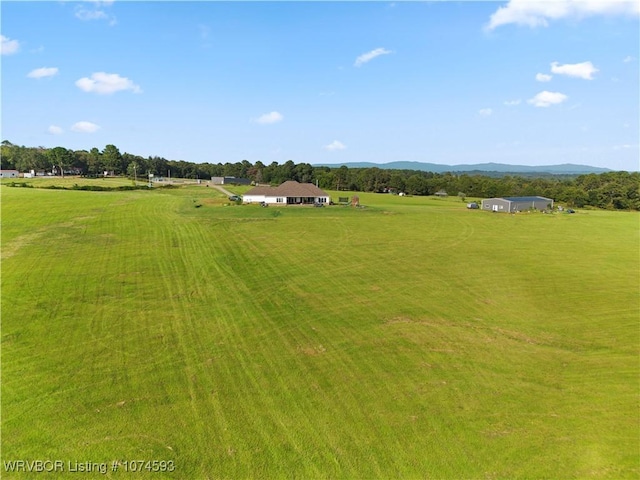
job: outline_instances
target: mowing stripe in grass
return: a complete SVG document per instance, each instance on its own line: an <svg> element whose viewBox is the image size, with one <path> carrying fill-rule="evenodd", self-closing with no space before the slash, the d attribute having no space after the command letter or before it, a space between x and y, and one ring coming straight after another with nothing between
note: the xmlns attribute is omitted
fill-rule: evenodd
<svg viewBox="0 0 640 480"><path fill-rule="evenodd" d="M594 211L571 216L532 214L509 216L467 211L460 202L362 194L365 209L222 207L215 193L195 188L162 192L86 192L3 189L2 332L3 453L6 458L173 459L179 469L166 478L331 477L356 478L517 478L544 477L633 478L637 476L637 374L638 215Z"/></svg>

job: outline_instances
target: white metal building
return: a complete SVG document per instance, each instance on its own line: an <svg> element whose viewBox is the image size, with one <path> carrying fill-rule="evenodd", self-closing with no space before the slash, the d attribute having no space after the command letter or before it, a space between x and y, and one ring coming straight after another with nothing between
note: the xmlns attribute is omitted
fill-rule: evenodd
<svg viewBox="0 0 640 480"><path fill-rule="evenodd" d="M537 196L524 196L522 197L506 197L494 198L482 200L482 210L485 210L497 212L512 213L529 210L530 209L542 210L553 209L553 200L545 197Z"/></svg>

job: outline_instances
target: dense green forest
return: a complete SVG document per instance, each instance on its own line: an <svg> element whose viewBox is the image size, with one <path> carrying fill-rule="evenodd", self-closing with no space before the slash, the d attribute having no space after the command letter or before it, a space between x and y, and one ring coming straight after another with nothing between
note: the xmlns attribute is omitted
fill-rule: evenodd
<svg viewBox="0 0 640 480"><path fill-rule="evenodd" d="M27 172L31 170L99 177L106 171L119 175L142 178L150 173L160 177L207 179L213 176L231 176L248 178L257 183L279 184L287 180L317 183L323 189L375 192L404 192L411 195L431 195L440 191L467 199L476 199L499 196L541 195L573 207L589 206L607 209L640 210L640 173L623 171L574 176L532 176L508 175L497 177L488 173L438 173L410 170L394 170L375 168L315 167L307 163L295 163L289 160L281 164L276 162L266 165L259 161L252 163L246 160L234 163L216 164L169 160L156 156L145 157L120 152L116 146L108 145L101 151L97 148L76 151L60 147L51 148L16 146L5 140L0 147L1 168Z"/></svg>

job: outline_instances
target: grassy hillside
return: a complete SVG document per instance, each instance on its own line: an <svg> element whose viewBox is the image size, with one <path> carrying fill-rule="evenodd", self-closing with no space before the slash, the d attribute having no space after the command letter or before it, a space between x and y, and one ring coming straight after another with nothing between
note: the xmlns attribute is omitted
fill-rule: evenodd
<svg viewBox="0 0 640 480"><path fill-rule="evenodd" d="M2 461L43 459L102 462L134 460L171 460L175 472L135 474L142 478L638 478L638 408L639 216L635 213L588 211L575 214L497 214L467 210L461 200L359 194L364 209L232 206L214 188L190 187L160 191L97 192L2 188ZM8 475L3 464L3 478L32 478L28 473ZM127 476L123 465L110 478Z"/></svg>

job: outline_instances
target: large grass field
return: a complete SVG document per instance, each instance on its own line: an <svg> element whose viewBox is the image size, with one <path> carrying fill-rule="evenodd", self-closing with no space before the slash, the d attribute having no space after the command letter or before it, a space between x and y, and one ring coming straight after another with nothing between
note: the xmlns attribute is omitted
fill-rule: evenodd
<svg viewBox="0 0 640 480"><path fill-rule="evenodd" d="M2 187L2 398L2 460L63 460L65 472L10 474L2 464L2 478L170 478L182 479L309 478L506 479L639 478L640 214L583 210L575 214L498 214L467 210L461 200L359 194L363 209L337 206L322 208L235 206L213 188L198 187L113 193ZM173 461L173 472L126 472L124 461ZM68 472L68 462L108 462L108 474Z"/></svg>

